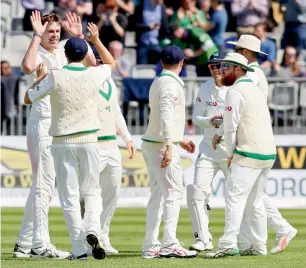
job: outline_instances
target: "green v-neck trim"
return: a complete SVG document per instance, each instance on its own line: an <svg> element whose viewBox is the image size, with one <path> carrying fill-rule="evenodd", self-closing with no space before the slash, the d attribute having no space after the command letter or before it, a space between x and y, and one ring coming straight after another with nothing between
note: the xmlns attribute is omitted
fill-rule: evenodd
<svg viewBox="0 0 306 268"><path fill-rule="evenodd" d="M173 78L182 86L180 87L184 87L184 86L174 75L167 73L161 73L157 76L159 77L168 76Z"/></svg>
<svg viewBox="0 0 306 268"><path fill-rule="evenodd" d="M109 81L106 81L108 85L108 92L107 94L100 89L99 92L100 95L102 96L108 101L110 100L112 93L112 87Z"/></svg>
<svg viewBox="0 0 306 268"><path fill-rule="evenodd" d="M260 68L259 63L258 62L254 62L249 65L248 66L248 67L253 68L253 67L261 69Z"/></svg>
<svg viewBox="0 0 306 268"><path fill-rule="evenodd" d="M76 67L72 66L66 65L62 68L73 71L83 71L87 70L87 67Z"/></svg>

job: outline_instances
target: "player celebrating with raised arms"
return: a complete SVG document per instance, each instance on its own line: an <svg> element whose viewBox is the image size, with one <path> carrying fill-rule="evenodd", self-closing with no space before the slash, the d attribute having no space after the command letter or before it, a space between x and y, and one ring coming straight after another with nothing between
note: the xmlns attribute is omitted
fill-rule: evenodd
<svg viewBox="0 0 306 268"><path fill-rule="evenodd" d="M62 258L68 257L69 253L57 250L50 242L48 223L48 217L49 205L52 198L55 185L55 173L53 160L50 149L52 138L48 133L51 125L51 116L50 95L32 104L30 115L27 121L26 131L27 133L27 143L32 169L32 184L28 198L25 206L23 219L19 235L14 250L14 257L25 258L30 257L41 258L39 257ZM67 60L57 48L60 38L61 26L59 17L53 13L42 17L38 11L32 12L31 21L34 32L31 43L23 60L22 65L28 84L32 85L39 77L51 69L60 69L67 64ZM74 14L67 13L67 30L74 36L83 37L81 21L79 17ZM88 63L92 58L93 54L88 53L85 59Z"/></svg>
<svg viewBox="0 0 306 268"><path fill-rule="evenodd" d="M111 77L111 71L116 65L112 56L99 39L93 39L94 44L101 48L101 58L105 64L100 66L87 68L82 63L88 51L88 45L84 39L74 37L69 39L65 45L65 54L69 63L60 70L53 70L41 81L28 90L25 96L25 103L30 104L50 94L51 110L52 114L51 119L50 135L53 136L52 145L52 153L54 160L59 197L72 244L72 254L67 258L71 260L78 259L78 260L87 259L87 249L84 242L85 234L87 242L91 245L94 258L101 259L105 258L105 253L99 240L101 231L100 218L102 211L101 189L99 183L99 149L97 139L97 132L101 127L98 117L98 101L100 86ZM86 208L83 222L81 215L79 199L80 195L84 198Z"/></svg>

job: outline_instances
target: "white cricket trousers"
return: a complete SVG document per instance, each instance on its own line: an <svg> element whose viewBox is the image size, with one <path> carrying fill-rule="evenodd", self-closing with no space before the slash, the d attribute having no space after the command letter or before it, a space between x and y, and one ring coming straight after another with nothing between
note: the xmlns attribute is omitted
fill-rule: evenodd
<svg viewBox="0 0 306 268"><path fill-rule="evenodd" d="M121 155L120 151L118 147L114 149L103 149L103 142L100 142L99 145L100 149L99 150L100 177L100 184L102 192L102 203L103 208L102 213L100 218L101 226L101 235L100 237L102 242L109 242L109 236L110 224L116 208L120 193L120 189L122 177L122 168Z"/></svg>
<svg viewBox="0 0 306 268"><path fill-rule="evenodd" d="M209 211L207 210L207 206L211 192L211 186L213 179L218 171L221 170L226 178L228 170L227 165L227 161L223 159L217 159L215 160L200 153L197 158L195 164L194 181L193 185L187 185L187 203L190 211L190 215L192 223L192 229L195 239L200 239L204 244L208 244L212 238L212 237L209 231Z"/></svg>
<svg viewBox="0 0 306 268"><path fill-rule="evenodd" d="M31 248L47 247L50 242L50 239L48 227L48 215L50 202L52 198L55 185L55 175L53 158L51 152L52 137L48 134L51 123L51 118L46 118L32 117L30 116L27 121L26 129L27 139L27 144L32 170L32 184L29 195L26 202L23 219L17 243L20 246L24 248Z"/></svg>
<svg viewBox="0 0 306 268"><path fill-rule="evenodd" d="M242 166L232 163L228 173L225 197L225 224L224 235L219 240L218 248L233 248L237 247L237 241L240 231L243 236L243 230L240 229L241 224L244 220L247 224L247 227L248 237L252 246L259 252L263 254L267 253L266 245L267 237L267 218L265 209L262 198L268 175L270 168L256 169Z"/></svg>
<svg viewBox="0 0 306 268"><path fill-rule="evenodd" d="M69 233L72 245L72 253L78 256L87 253L87 248L85 245L85 235L92 233L99 237L101 228L100 223L100 216L102 212L102 206L101 191L99 183L99 150L98 143L87 143L83 144L52 144L52 152L56 174L56 180L59 197L64 216ZM85 204L85 210L84 219L81 218L80 203L80 195L84 198Z"/></svg>
<svg viewBox="0 0 306 268"><path fill-rule="evenodd" d="M142 247L143 251L147 250L153 246L161 244L159 240L158 241L159 230L162 214L164 217L164 231L162 240L162 246L164 247L178 242L176 235L176 231L179 217L180 207L180 203L183 198L184 191L183 188L183 177L180 157L178 153L178 147L175 145L172 146L172 160L170 165L166 168L161 168L160 165L164 155L161 151L148 150L146 147L149 143L143 142L142 147L142 151L148 171L149 179L149 184L151 195L147 206L146 223L146 232L144 242Z"/></svg>

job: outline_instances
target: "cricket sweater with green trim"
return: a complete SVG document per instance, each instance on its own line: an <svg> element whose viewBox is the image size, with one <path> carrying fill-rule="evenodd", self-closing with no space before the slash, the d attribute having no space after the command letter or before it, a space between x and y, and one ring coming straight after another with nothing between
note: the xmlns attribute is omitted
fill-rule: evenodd
<svg viewBox="0 0 306 268"><path fill-rule="evenodd" d="M255 72L248 72L247 74L259 88L263 93L267 102L269 88L267 79L264 73L261 69L258 63L259 62L252 62L247 66L255 70L253 71Z"/></svg>
<svg viewBox="0 0 306 268"><path fill-rule="evenodd" d="M164 70L158 77L156 77L151 86L149 94L149 100L150 112L149 123L145 134L142 139L146 142L152 142L159 143L162 145L170 145L173 143L180 142L183 140L185 125L185 108L184 83L180 77L174 73L168 70Z"/></svg>
<svg viewBox="0 0 306 268"><path fill-rule="evenodd" d="M238 79L232 87L228 91L225 102L224 125L224 137L228 156L233 156L232 163L252 168L270 168L273 166L276 156L276 148L271 124L269 111L266 104L266 100L262 93L254 83L247 75Z"/></svg>
<svg viewBox="0 0 306 268"><path fill-rule="evenodd" d="M101 129L98 131L98 135L99 147L102 149L114 149L118 147L116 139L117 132L125 143L131 140L131 136L127 128L126 123L122 115L118 100L117 89L113 80L111 78L104 82L99 91L98 106L98 114L101 125Z"/></svg>
<svg viewBox="0 0 306 268"><path fill-rule="evenodd" d="M53 143L82 143L97 142L97 132L101 126L98 117L98 104L99 90L102 78L101 77L101 68L97 67L91 67L87 68L78 62L64 66L62 70L52 70L54 81L54 88L50 96L50 100L52 109L52 121L49 133L53 138Z"/></svg>

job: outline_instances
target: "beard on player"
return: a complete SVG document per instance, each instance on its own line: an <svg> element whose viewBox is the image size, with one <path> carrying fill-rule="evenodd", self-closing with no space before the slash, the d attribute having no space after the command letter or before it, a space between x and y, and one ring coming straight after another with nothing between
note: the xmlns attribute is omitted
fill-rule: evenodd
<svg viewBox="0 0 306 268"><path fill-rule="evenodd" d="M229 73L223 71L222 74L222 78L221 83L225 86L232 86L236 80L235 72L234 71L234 67L233 70Z"/></svg>

